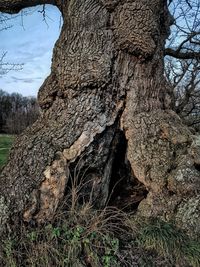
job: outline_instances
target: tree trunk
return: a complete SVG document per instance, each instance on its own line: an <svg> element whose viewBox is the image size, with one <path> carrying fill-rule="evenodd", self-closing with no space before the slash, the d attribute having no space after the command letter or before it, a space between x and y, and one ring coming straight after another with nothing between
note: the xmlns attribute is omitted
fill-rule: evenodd
<svg viewBox="0 0 200 267"><path fill-rule="evenodd" d="M62 5L55 1L62 13L64 21L61 34L54 48L51 73L39 90L38 99L43 113L35 124L18 137L12 149L8 163L1 174L0 181L1 185L0 192L0 222L3 227L9 220L21 215L25 221L35 220L40 223L53 217L60 202L64 198L70 175L75 179L79 178L76 172L77 164L81 174L85 174L85 197L92 191L93 205L104 206L115 182L121 185L134 184L136 180L143 184L148 192L147 197L139 204L138 215L147 216L158 216L167 220L173 219L179 225L193 231L200 226L198 217L200 176L198 168L200 161L198 149L199 142L195 140L187 127L183 125L179 117L170 109L172 94L163 76L164 44L169 33L170 17L165 0L148 1L144 0L107 1L103 0L72 0L63 2ZM6 11L12 12L24 7L16 1L8 1L13 2ZM135 189L131 187L130 194ZM0 4L0 9L5 11ZM17 2L18 6L13 6Z"/></svg>

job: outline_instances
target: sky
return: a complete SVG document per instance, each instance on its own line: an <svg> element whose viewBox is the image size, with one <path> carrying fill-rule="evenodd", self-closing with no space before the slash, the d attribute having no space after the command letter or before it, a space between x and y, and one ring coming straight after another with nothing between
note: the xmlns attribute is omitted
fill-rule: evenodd
<svg viewBox="0 0 200 267"><path fill-rule="evenodd" d="M46 5L46 24L43 18L42 14L37 11L42 10L41 6L34 8L30 8L23 11L23 16L19 15L8 23L13 25L10 29L0 31L0 56L7 51L5 59L4 57L4 62L20 64L23 63L22 70L14 71L10 71L6 74L0 76L0 89L8 92L9 93L16 92L26 96L36 96L39 88L50 72L52 53L53 48L55 43L58 38L61 28L61 15L58 9L54 6Z"/></svg>

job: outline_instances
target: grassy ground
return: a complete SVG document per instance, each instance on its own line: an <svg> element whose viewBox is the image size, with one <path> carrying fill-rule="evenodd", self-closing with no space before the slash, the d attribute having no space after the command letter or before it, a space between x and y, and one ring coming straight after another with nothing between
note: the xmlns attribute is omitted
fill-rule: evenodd
<svg viewBox="0 0 200 267"><path fill-rule="evenodd" d="M19 224L13 224L7 233L1 237L0 248L0 266L9 267L116 267L200 267L200 242L198 238L189 237L186 233L179 229L172 223L167 222L154 218L138 218L131 214L124 213L115 207L106 207L101 210L95 210L90 202L83 202L83 195L81 190L84 183L78 184L72 180L72 188L68 192L66 196L66 202L61 205L55 217L50 222L46 221L43 225L37 225L33 219L31 225Z"/></svg>
<svg viewBox="0 0 200 267"><path fill-rule="evenodd" d="M13 136L9 135L0 135L0 168L4 165L7 159L8 153L11 146L13 142L14 138Z"/></svg>
<svg viewBox="0 0 200 267"><path fill-rule="evenodd" d="M176 227L172 222L165 222L159 219L153 218L148 219L135 217L134 214L129 214L119 210L115 207L106 207L101 210L95 210L90 202L92 199L92 190L88 202L83 201L84 197L82 189L88 182L84 183L83 176L80 180L75 176L71 181L71 188L67 191L65 203L60 204L60 208L57 212L56 216L50 221L38 226L34 219L28 224L17 223L9 226L9 231L0 237L0 266L9 267L118 267L200 267L200 242L198 236L194 238L189 236L184 232ZM14 137L6 135L0 135L0 167L6 160L9 149L13 141Z"/></svg>
<svg viewBox="0 0 200 267"><path fill-rule="evenodd" d="M114 208L108 207L100 211L93 210L90 206L77 206L76 209L65 213L58 214L54 222L34 227L22 225L11 234L5 236L0 244L0 266L9 267L114 267L200 267L200 242L195 239L190 239L185 233L178 229L171 223L167 223L156 219L144 220L137 227L134 221L131 221L128 215Z"/></svg>

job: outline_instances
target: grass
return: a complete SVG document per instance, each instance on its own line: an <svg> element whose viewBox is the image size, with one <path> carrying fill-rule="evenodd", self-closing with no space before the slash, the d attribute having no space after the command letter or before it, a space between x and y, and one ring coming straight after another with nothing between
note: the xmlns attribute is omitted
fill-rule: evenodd
<svg viewBox="0 0 200 267"><path fill-rule="evenodd" d="M143 220L139 227L138 235L136 241L139 247L143 247L144 249L149 250L156 251L160 255L168 260L172 265L177 264L180 266L185 266L200 267L200 244L199 240L192 239L184 232L176 227L173 223L165 222L158 219L154 218L150 220Z"/></svg>
<svg viewBox="0 0 200 267"><path fill-rule="evenodd" d="M23 225L14 233L5 238L1 244L0 262L2 266L11 267L25 266L38 267L49 267L53 266L62 267L66 266L70 267L81 266L104 267L121 266L118 259L119 247L119 239L115 236L120 227L122 214L116 209L112 208L108 208L101 210L95 210L90 206L86 204L81 206L76 205L76 212L74 209L61 214L53 221L37 227L27 227Z"/></svg>
<svg viewBox="0 0 200 267"><path fill-rule="evenodd" d="M4 237L0 245L0 265L7 267L21 267L25 266L36 267L49 267L53 266L62 267L84 267L88 266L95 267L110 267L114 266L118 267L124 265L120 265L119 248L120 245L118 235L122 236L126 234L125 226L124 222L127 221L126 214L113 207L106 207L100 210L94 209L91 204L91 200L83 202L82 188L86 185L82 180L77 183L75 178L73 180L65 201L58 211L56 217L51 221L39 226L26 226L23 224Z"/></svg>
<svg viewBox="0 0 200 267"><path fill-rule="evenodd" d="M28 225L23 224L10 226L8 233L1 238L0 249L0 266L11 267L54 267L120 267L129 267L133 266L144 267L172 267L176 266L187 267L200 267L200 244L199 240L191 238L184 232L176 227L173 223L165 222L159 219L153 218L147 219L134 217L114 207L108 207L98 210L92 206L93 189L90 193L89 198L83 195L83 188L88 185L88 181L84 182L84 176L76 175L81 178L71 177L71 186L66 193L65 201L60 207L56 215L52 220L39 226L34 220Z"/></svg>
<svg viewBox="0 0 200 267"><path fill-rule="evenodd" d="M183 232L170 223L155 219L144 221L135 232L124 224L128 217L115 208L109 207L98 211L87 205L80 206L76 205L77 210L69 211L59 215L53 222L49 222L41 226L33 227L22 225L17 232L10 234L4 239L0 245L0 263L6 267L21 267L25 266L36 267L49 267L53 266L66 267L113 267L129 267L133 266L144 267L171 267L175 266L188 267L200 267L200 242L190 238Z"/></svg>
<svg viewBox="0 0 200 267"><path fill-rule="evenodd" d="M13 142L14 138L13 136L9 135L0 135L0 168L6 163L8 154L9 152L9 150Z"/></svg>
<svg viewBox="0 0 200 267"><path fill-rule="evenodd" d="M21 228L22 231L20 236L14 236L7 238L7 240L3 241L3 253L2 258L4 262L4 266L10 266L14 267L19 266L36 266L40 267L49 266L81 266L81 262L86 262L92 266L99 267L99 266L110 267L117 264L116 261L116 255L118 248L118 240L108 233L104 235L98 233L100 232L93 231L89 233L87 228L80 225L70 226L66 220L56 226L50 223L35 229L28 228L30 229Z"/></svg>

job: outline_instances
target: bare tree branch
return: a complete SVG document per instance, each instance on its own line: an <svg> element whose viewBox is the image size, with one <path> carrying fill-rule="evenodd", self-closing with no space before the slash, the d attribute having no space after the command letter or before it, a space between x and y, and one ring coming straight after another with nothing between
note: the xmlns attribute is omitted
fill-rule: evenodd
<svg viewBox="0 0 200 267"><path fill-rule="evenodd" d="M200 131L200 71L200 64L199 60L178 60L173 57L166 57L165 62L165 75L169 83L172 87L174 92L175 100L174 104L174 109L188 126L192 126L194 130Z"/></svg>
<svg viewBox="0 0 200 267"><path fill-rule="evenodd" d="M192 8L192 6L189 2L189 0L185 0L187 4L190 8L191 10Z"/></svg>
<svg viewBox="0 0 200 267"><path fill-rule="evenodd" d="M166 55L174 57L178 59L200 59L200 52L194 52L196 51L188 52L181 52L178 50L174 50L171 48L166 48L165 51L165 57Z"/></svg>
<svg viewBox="0 0 200 267"><path fill-rule="evenodd" d="M200 9L200 4L199 0L172 0L168 0L170 12L172 13L175 19L174 24L171 29L171 34L168 40L165 52L165 56L166 55L179 59L185 60L192 59L200 59L200 25L199 21Z"/></svg>
<svg viewBox="0 0 200 267"><path fill-rule="evenodd" d="M5 59L7 53L5 51L0 57L0 78L3 75L7 74L9 71L13 70L17 71L22 70L23 64L10 63L6 62L5 62L4 58Z"/></svg>
<svg viewBox="0 0 200 267"><path fill-rule="evenodd" d="M12 14L17 13L24 8L35 6L37 5L48 4L56 5L56 0L0 0L0 11L3 12Z"/></svg>

